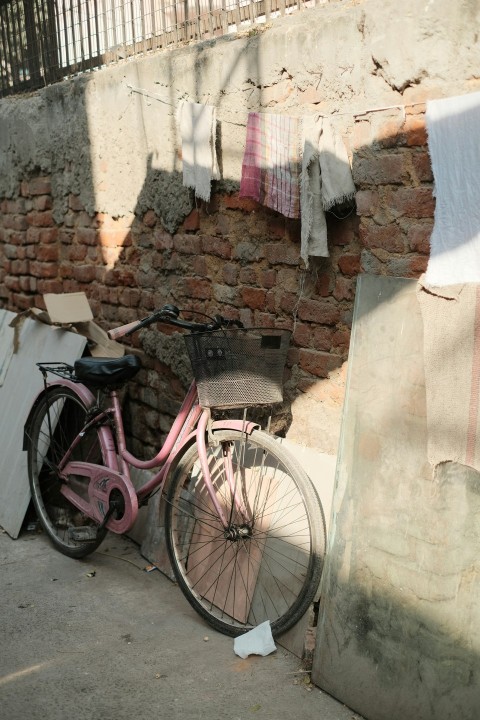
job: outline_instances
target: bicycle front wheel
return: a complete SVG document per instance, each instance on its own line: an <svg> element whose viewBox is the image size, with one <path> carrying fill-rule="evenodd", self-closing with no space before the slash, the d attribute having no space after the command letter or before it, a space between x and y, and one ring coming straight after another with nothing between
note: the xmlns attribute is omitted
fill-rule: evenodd
<svg viewBox="0 0 480 720"><path fill-rule="evenodd" d="M322 506L308 477L291 455L269 434L256 429L251 435L228 430L215 432L216 443L207 445L207 456L214 493L226 521L222 522L204 481L196 445L192 446L181 459L169 485L166 514L166 539L172 566L179 585L190 604L214 628L230 636L236 636L267 620L271 623L272 635L277 636L290 628L299 620L315 597L321 574L325 549L325 526Z"/></svg>
<svg viewBox="0 0 480 720"><path fill-rule="evenodd" d="M103 540L107 532L106 528L99 530L97 524L70 503L60 491L63 482L58 473L58 465L76 437L85 425L87 409L80 397L68 388L55 387L48 390L41 398L35 410L28 430L28 467L30 487L33 503L42 527L57 549L66 555L75 558L81 558L94 551ZM89 429L72 452L71 459L98 464L104 464L102 448L96 429ZM88 501L88 479L84 477L69 477L69 483L78 495ZM88 541L75 539L75 531L81 535L88 537Z"/></svg>

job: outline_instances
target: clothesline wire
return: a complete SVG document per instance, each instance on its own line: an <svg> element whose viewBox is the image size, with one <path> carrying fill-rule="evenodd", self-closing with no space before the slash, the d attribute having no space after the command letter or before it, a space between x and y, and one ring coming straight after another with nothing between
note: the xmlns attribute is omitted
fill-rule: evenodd
<svg viewBox="0 0 480 720"><path fill-rule="evenodd" d="M385 106L375 107L363 110L355 111L332 113L329 116L319 112L310 114L315 116L328 117L337 117L341 116L360 117L371 113L384 111L394 109L399 109L405 111L405 108L425 105L425 102L413 102L411 103L401 103ZM144 89L135 87L130 84L126 84L127 88L131 91L153 99L170 106L170 107L175 108L175 104L164 99L159 96ZM230 120L220 118L216 118L221 122L222 122L239 126L246 126L246 123L237 122Z"/></svg>

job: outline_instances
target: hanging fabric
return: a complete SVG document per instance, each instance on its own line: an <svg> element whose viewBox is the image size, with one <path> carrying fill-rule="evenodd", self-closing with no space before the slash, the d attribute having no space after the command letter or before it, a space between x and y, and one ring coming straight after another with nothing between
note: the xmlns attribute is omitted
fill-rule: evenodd
<svg viewBox="0 0 480 720"><path fill-rule="evenodd" d="M240 197L250 197L265 206L275 210L290 218L300 218L300 163L299 138L300 120L297 118L273 114L248 113L247 136L242 166L242 174L240 188Z"/></svg>
<svg viewBox="0 0 480 720"><path fill-rule="evenodd" d="M354 201L355 189L347 152L343 141L332 125L329 119L319 116L310 116L303 120L303 149L301 179L301 256L307 268L310 256L325 257L329 255L327 240L327 228L325 212L338 205Z"/></svg>
<svg viewBox="0 0 480 720"><path fill-rule="evenodd" d="M177 121L182 144L183 176L183 185L194 190L195 196L208 202L211 194L211 181L220 177L217 160L215 143L216 137L216 107L195 103L180 101L177 113Z"/></svg>
<svg viewBox="0 0 480 720"><path fill-rule="evenodd" d="M426 273L426 282L431 285L438 286L471 282L480 282L480 185L478 179L480 160L480 92L427 102L426 120L429 148L434 178L436 204L433 230L430 241L431 251Z"/></svg>

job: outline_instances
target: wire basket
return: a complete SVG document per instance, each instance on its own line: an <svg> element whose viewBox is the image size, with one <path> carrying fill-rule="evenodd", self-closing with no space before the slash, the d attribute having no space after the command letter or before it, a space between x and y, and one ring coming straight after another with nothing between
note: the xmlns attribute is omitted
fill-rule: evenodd
<svg viewBox="0 0 480 720"><path fill-rule="evenodd" d="M283 400L283 374L291 335L290 331L260 328L230 329L184 336L198 390L200 404L204 407L229 408L278 403Z"/></svg>

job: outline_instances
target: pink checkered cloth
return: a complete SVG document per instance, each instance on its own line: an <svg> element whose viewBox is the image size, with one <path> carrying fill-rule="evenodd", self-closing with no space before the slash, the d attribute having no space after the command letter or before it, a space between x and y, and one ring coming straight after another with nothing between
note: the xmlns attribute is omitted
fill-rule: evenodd
<svg viewBox="0 0 480 720"><path fill-rule="evenodd" d="M301 165L299 147L300 119L281 115L249 113L247 125L247 137L242 166L242 173L239 196L254 198L257 202L275 210L290 218L300 218L300 175Z"/></svg>

